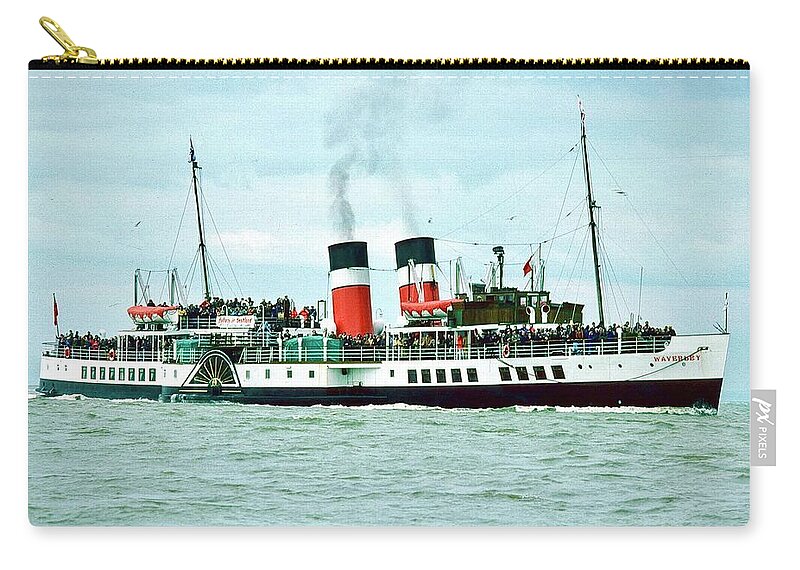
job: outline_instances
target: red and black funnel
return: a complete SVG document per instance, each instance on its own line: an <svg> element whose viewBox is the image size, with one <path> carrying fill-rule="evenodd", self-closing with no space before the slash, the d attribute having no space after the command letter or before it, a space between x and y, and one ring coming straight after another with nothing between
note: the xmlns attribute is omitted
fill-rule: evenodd
<svg viewBox="0 0 800 570"><path fill-rule="evenodd" d="M436 279L436 259L434 245L434 239L429 237L417 237L400 241L395 244L399 293L401 303L406 302L418 303L439 300L439 288Z"/></svg>
<svg viewBox="0 0 800 570"><path fill-rule="evenodd" d="M337 332L353 336L373 333L373 329L367 246L366 242L350 241L329 246L330 280L333 314Z"/></svg>

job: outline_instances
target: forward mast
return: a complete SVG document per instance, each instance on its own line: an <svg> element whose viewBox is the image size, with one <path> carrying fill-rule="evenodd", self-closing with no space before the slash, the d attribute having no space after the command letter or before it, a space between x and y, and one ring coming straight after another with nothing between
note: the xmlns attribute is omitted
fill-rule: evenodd
<svg viewBox="0 0 800 570"><path fill-rule="evenodd" d="M593 199L587 145L585 118L585 111L579 98L578 101L581 117L581 143L589 213L589 221L593 253L594 269L599 318L599 325L604 327L604 316L600 269L600 263L598 254L597 239L597 228L594 213L595 209L599 208Z"/></svg>

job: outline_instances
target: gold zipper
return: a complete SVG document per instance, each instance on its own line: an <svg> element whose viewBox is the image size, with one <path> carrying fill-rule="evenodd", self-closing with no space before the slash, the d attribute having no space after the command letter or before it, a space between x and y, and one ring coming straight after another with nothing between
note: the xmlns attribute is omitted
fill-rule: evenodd
<svg viewBox="0 0 800 570"><path fill-rule="evenodd" d="M722 58L659 58L655 59L599 58L531 59L497 58L400 59L388 58L328 58L314 59L258 58L183 59L167 58L132 58L98 59L95 50L76 45L55 21L47 17L43 17L38 21L53 39L65 50L63 54L47 56L29 63L31 69L56 65L88 64L114 68L143 68L147 69L200 68L306 69L310 68L377 69L406 68L429 69L485 68L490 69L642 69L749 69L749 62L742 59Z"/></svg>
<svg viewBox="0 0 800 570"><path fill-rule="evenodd" d="M65 62L87 64L99 64L96 53L93 49L76 45L62 28L55 21L48 17L41 17L38 22L56 42L65 50L63 54L42 57L42 61Z"/></svg>

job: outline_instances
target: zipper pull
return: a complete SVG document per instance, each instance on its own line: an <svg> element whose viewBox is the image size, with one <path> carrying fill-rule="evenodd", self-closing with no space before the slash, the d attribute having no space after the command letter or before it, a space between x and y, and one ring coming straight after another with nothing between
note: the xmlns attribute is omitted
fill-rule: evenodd
<svg viewBox="0 0 800 570"><path fill-rule="evenodd" d="M87 64L99 64L95 51L89 48L78 46L74 43L63 29L53 20L47 17L41 17L38 22L48 33L65 51L63 55L56 55L46 56L41 59L44 61L67 62ZM82 51L85 55L81 56Z"/></svg>

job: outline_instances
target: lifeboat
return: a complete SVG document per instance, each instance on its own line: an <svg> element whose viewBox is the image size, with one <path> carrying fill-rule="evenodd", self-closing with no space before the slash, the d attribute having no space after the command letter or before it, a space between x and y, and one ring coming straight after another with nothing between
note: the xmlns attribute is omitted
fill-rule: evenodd
<svg viewBox="0 0 800 570"><path fill-rule="evenodd" d="M444 299L422 302L401 302L401 309L405 317L410 320L419 319L442 318L447 316L449 312L456 308L462 308L464 301L463 299Z"/></svg>
<svg viewBox="0 0 800 570"><path fill-rule="evenodd" d="M178 317L177 313L178 311L178 306L133 306L127 309L128 314L135 324L173 324L177 323Z"/></svg>

